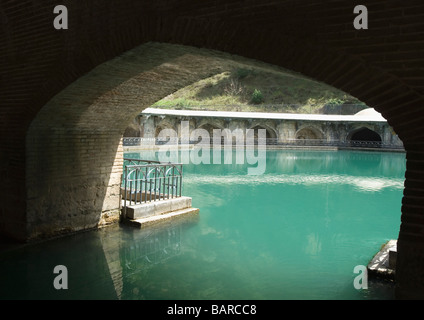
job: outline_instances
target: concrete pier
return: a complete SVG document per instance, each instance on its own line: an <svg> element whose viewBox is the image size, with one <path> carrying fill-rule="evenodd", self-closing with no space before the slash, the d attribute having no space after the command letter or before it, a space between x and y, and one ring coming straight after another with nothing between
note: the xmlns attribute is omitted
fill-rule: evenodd
<svg viewBox="0 0 424 320"><path fill-rule="evenodd" d="M197 215L200 209L192 207L192 198L183 196L175 198L156 201L148 201L143 203L133 204L132 205L127 203L126 209L126 213L123 212L124 222L129 223L132 225L140 228L146 226L188 215Z"/></svg>
<svg viewBox="0 0 424 320"><path fill-rule="evenodd" d="M382 248L373 258L367 267L369 275L378 277L388 279L394 280L395 274L396 263L397 253L397 240L389 240Z"/></svg>

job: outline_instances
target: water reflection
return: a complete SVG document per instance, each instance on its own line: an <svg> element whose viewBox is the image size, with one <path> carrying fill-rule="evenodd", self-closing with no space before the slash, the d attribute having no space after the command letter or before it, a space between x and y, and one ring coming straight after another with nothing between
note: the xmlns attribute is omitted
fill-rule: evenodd
<svg viewBox="0 0 424 320"><path fill-rule="evenodd" d="M109 232L105 232L101 233L101 241L109 269L110 275L113 281L116 293L118 299L144 299L148 298L146 291L149 291L150 282L146 280L147 274L151 268L157 268L161 264L180 255L183 247L182 233L184 229L197 223L198 216L180 218L176 221L163 222L157 225L151 226L141 229L129 227L121 226L126 231L117 233L115 237L111 237Z"/></svg>
<svg viewBox="0 0 424 320"><path fill-rule="evenodd" d="M183 230L197 223L196 217L186 217L173 222L164 223L142 230L124 225L117 225L95 231L87 232L36 244L24 245L5 252L0 253L0 299L130 299L135 298L140 299L144 298L143 285L139 280L151 268L159 265L179 255L183 246L182 235ZM54 288L53 282L57 274L52 273L55 265L65 265L68 271L68 290L58 290Z"/></svg>
<svg viewBox="0 0 424 320"><path fill-rule="evenodd" d="M338 175L342 173L347 176L372 177L383 177L404 178L405 170L405 153L399 153L373 152L349 151L315 151L293 150L268 150L266 154L266 170L263 175L282 174L320 174L323 172L330 174L334 173ZM231 154L226 156L233 160L229 163L196 165L191 163L184 165L184 169L185 175L192 174L212 176L243 175L247 175L247 168L251 167L245 157L240 163L236 162L236 150ZM148 159L159 159L160 152L148 150L146 151L127 153L126 156L130 157Z"/></svg>
<svg viewBox="0 0 424 320"><path fill-rule="evenodd" d="M310 233L312 234L307 235L307 244L305 247L305 253L309 255L315 255L319 254L322 249L322 244L319 238L319 235L315 233Z"/></svg>

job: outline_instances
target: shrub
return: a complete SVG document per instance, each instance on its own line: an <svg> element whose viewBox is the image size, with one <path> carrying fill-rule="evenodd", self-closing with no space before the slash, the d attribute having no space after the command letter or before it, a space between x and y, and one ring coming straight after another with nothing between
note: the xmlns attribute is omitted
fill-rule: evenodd
<svg viewBox="0 0 424 320"><path fill-rule="evenodd" d="M341 107L344 103L344 100L342 100L338 98L332 98L328 100L324 106L324 113L340 113L341 111Z"/></svg>
<svg viewBox="0 0 424 320"><path fill-rule="evenodd" d="M242 79L246 77L253 72L251 71L253 70L242 68L238 68L236 71L236 76L238 79Z"/></svg>
<svg viewBox="0 0 424 320"><path fill-rule="evenodd" d="M332 106L336 106L341 105L344 103L344 100L337 98L332 98L327 101L326 105Z"/></svg>
<svg viewBox="0 0 424 320"><path fill-rule="evenodd" d="M251 99L254 104L258 104L262 102L263 102L264 98L262 92L260 90L256 89L255 89L252 95L252 99Z"/></svg>
<svg viewBox="0 0 424 320"><path fill-rule="evenodd" d="M228 95L233 96L237 96L242 94L244 89L244 88L237 80L233 79L231 79L230 83L224 88L224 92Z"/></svg>

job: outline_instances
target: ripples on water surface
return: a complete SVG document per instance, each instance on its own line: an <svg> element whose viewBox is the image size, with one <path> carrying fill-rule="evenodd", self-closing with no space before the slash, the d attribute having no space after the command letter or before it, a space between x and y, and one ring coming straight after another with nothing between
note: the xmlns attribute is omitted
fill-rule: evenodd
<svg viewBox="0 0 424 320"><path fill-rule="evenodd" d="M0 256L1 280L0 297L4 298L135 299L387 299L393 297L392 285L386 283L370 281L368 290L357 291L353 286L355 265L365 265L387 240L397 238L400 224L400 211L405 169L405 157L403 153L366 152L268 151L266 155L266 172L262 175L247 175L247 165L185 165L183 194L193 197L193 206L201 209L198 218L171 222L159 227L139 230L124 226L115 226L3 252ZM56 291L53 287L53 267L60 264L67 266L69 275L69 290ZM125 156L147 159L155 158L157 154L142 152Z"/></svg>

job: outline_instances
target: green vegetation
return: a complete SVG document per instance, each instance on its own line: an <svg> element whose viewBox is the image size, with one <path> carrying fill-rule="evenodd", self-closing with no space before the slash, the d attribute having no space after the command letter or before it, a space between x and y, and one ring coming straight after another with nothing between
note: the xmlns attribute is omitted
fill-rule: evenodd
<svg viewBox="0 0 424 320"><path fill-rule="evenodd" d="M257 89L255 89L252 95L252 99L251 99L254 104L259 104L263 102L264 100L264 99L263 95L261 91Z"/></svg>
<svg viewBox="0 0 424 320"><path fill-rule="evenodd" d="M168 109L212 110L223 111L283 112L296 113L325 113L352 114L368 107L364 103L343 92L325 84L315 81L296 73L279 69L273 70L256 66L249 66L235 62L233 67L226 67L226 71L216 74L177 91L154 104L153 107Z"/></svg>

